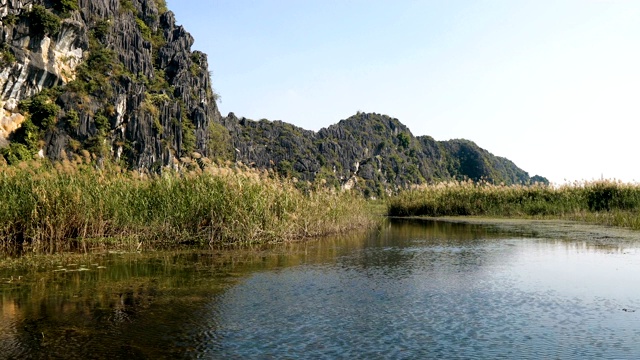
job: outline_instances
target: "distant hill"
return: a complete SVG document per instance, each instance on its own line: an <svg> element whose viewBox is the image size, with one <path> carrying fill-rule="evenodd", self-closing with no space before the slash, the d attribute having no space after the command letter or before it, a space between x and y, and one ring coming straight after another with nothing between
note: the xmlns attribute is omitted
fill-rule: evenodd
<svg viewBox="0 0 640 360"><path fill-rule="evenodd" d="M89 154L98 161L109 158L131 168L155 171L194 163L189 159L203 157L238 160L257 167L276 169L280 174L309 181L324 179L330 186L359 189L369 196L377 196L416 184L454 179L484 179L498 183L526 183L532 180L529 175L505 158L497 157L467 140L436 141L428 136L414 137L408 128L396 119L385 115L360 113L318 132L309 131L280 121L238 119L232 114L224 118L220 116L211 82L206 54L190 50L194 40L182 26L177 25L164 0L59 1L31 0L0 2L0 33L4 39L0 51L0 162L15 163L36 157L56 159L74 159ZM537 181L547 181L540 177L533 177Z"/></svg>
<svg viewBox="0 0 640 360"><path fill-rule="evenodd" d="M454 179L459 180L470 179L476 181L483 179L495 183L515 184L519 183L526 184L532 181L528 174L508 159L496 156L467 140L437 141L428 136L415 137L405 125L395 118L375 113L359 113L317 132L306 130L284 122L263 120L257 121L237 117L232 112L222 121L230 133L237 160L261 168L272 168L284 175L310 181L323 178L331 185L359 189L369 196L377 196L416 184ZM547 182L545 178L537 176L534 181Z"/></svg>

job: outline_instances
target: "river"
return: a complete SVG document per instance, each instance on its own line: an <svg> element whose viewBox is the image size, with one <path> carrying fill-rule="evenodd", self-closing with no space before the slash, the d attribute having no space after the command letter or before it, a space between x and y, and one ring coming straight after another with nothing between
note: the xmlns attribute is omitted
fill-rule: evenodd
<svg viewBox="0 0 640 360"><path fill-rule="evenodd" d="M240 249L187 249L136 253L103 252L36 257L0 266L0 358L12 359L33 358L205 358L272 359L295 358L404 359L429 358L485 359L492 358L536 359L636 358L640 357L640 233L571 223L549 222L525 222L390 220L374 231L300 243L258 246Z"/></svg>

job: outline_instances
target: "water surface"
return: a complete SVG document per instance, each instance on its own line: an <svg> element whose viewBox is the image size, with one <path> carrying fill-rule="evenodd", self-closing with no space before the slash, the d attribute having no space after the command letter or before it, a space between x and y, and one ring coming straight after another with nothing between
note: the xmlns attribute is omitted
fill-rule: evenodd
<svg viewBox="0 0 640 360"><path fill-rule="evenodd" d="M571 236L548 236L502 230L494 225L425 221L395 221L371 233L294 244L229 251L204 249L136 254L103 253L84 256L50 257L27 268L1 268L0 358L282 358L554 358L573 359L596 358L637 358L640 353L640 288L636 279L640 264L640 246L632 233L623 241L602 243L577 231Z"/></svg>

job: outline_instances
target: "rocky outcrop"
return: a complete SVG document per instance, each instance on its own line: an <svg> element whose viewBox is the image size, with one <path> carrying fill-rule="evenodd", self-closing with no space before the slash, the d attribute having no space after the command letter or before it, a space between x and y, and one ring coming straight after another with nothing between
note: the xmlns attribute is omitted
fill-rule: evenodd
<svg viewBox="0 0 640 360"><path fill-rule="evenodd" d="M0 145L10 146L4 150L5 156L18 160L38 153L56 159L86 150L100 158L111 156L138 168L150 168L172 164L180 158L196 152L207 156L209 127L220 119L209 77L206 54L190 51L194 40L182 26L176 26L174 14L166 10L164 0L86 0L53 2L46 0L0 0L1 27L0 32L4 44L0 74L0 103L2 110L0 125ZM48 120L39 118L37 104L50 107ZM18 106L24 100L33 98L37 94L41 97L35 104Z"/></svg>
<svg viewBox="0 0 640 360"><path fill-rule="evenodd" d="M416 184L446 180L485 180L496 183L527 183L532 180L527 173L505 158L495 156L468 140L436 141L428 136L414 137L408 128L395 118L373 113L360 113L318 132L308 131L280 121L239 119L232 113L222 120L232 135L237 160L262 168L272 168L286 175L309 181L321 179L331 184L345 188L358 188L368 195L377 196ZM547 179L536 177L538 181Z"/></svg>
<svg viewBox="0 0 640 360"><path fill-rule="evenodd" d="M216 105L216 96L211 87L206 54L190 51L194 40L184 28L176 25L173 13L167 10L164 0L0 0L0 153L11 163L38 155L59 159L89 152L98 160L111 158L135 168L157 169L180 162L181 158L193 156L229 157L255 167L276 169L281 174L309 181L322 180L332 186L359 189L372 197L420 183L452 179L484 179L495 182L524 183L530 181L528 174L506 159L494 156L466 139L439 142L428 136L414 137L407 127L394 118L383 115L360 113L318 132L308 131L280 121L238 119L233 113L222 120Z"/></svg>
<svg viewBox="0 0 640 360"><path fill-rule="evenodd" d="M70 19L65 19L61 21L60 27L55 36L47 32L36 33L28 26L32 21L29 16L33 11L33 6L39 4L33 1L5 0L0 3L0 13L2 24L0 28L0 38L3 44L2 55L3 66L0 70L0 107L2 111L0 115L0 142L5 142L8 135L20 126L25 117L18 113L17 107L19 102L36 94L45 88L67 83L75 78L75 71L83 58L83 50L86 46L86 30L81 22Z"/></svg>

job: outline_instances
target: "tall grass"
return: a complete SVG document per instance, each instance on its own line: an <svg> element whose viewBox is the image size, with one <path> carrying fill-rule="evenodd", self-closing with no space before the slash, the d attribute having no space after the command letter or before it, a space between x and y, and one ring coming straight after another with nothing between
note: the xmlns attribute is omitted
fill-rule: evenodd
<svg viewBox="0 0 640 360"><path fill-rule="evenodd" d="M531 217L554 218L584 221L640 229L640 184L630 184L608 180L587 182L578 182L557 187L547 186L540 184L528 186L517 185L509 186L469 182L451 182L417 187L403 192L389 200L387 212L391 216L448 216L467 215L478 216Z"/></svg>
<svg viewBox="0 0 640 360"><path fill-rule="evenodd" d="M203 171L197 165L189 172L169 172L156 176L125 170L110 164L99 170L77 157L75 162L50 163L42 162L23 163L16 166L0 167L0 244L5 248L25 244L34 249L59 249L85 239L133 239L137 241L178 243L188 241L206 242L220 244L286 241L298 238L331 234L369 224L370 217L366 214L365 200L353 193L330 191L319 185L308 184L309 191L300 191L293 181L279 179L266 172L254 171L245 168L208 166Z"/></svg>

